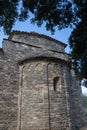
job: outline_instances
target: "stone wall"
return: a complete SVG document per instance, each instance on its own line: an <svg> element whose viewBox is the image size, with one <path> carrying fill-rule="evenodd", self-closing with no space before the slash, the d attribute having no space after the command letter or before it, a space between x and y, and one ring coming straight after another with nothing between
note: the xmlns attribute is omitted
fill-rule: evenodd
<svg viewBox="0 0 87 130"><path fill-rule="evenodd" d="M2 53L1 55L0 53L0 130L14 130L12 129L11 128L11 127L15 129L15 128L17 125L17 117L18 115L17 116L18 106L18 85L19 87L18 83L19 85L18 80L19 80L18 71L18 66L12 61L6 57L5 56L3 52Z"/></svg>
<svg viewBox="0 0 87 130"><path fill-rule="evenodd" d="M70 94L69 92L70 98L70 102L71 106L70 110L72 122L73 127L79 128L77 127L85 126L87 123L87 119L85 115L83 110L84 110L83 102L82 97L82 93L80 85L80 83L77 79L76 81L75 74L72 70L71 73L71 81Z"/></svg>
<svg viewBox="0 0 87 130"><path fill-rule="evenodd" d="M64 52L65 44L46 36L34 33L13 32L9 38L3 41L3 47L0 51L0 130L76 130L76 127L80 127L86 124L86 120L85 116L83 112L83 107L81 93L81 89L76 81L75 76L71 71L68 58L68 55Z"/></svg>
<svg viewBox="0 0 87 130"><path fill-rule="evenodd" d="M40 61L37 60L28 62L24 62L24 64L20 66L20 87L19 92L20 90L19 99L19 123L20 121L19 127L21 127L21 130L28 130L28 126L31 130L37 129L36 130L40 129L41 130L47 129L45 130L58 130L56 129L63 130L70 129L71 127L70 117L68 99L66 94L67 88L67 86L65 86L65 77L64 73L66 73L66 65L62 65L62 62L55 62L48 60L45 59ZM58 81L56 87L56 89L54 89L54 80L57 76L58 77ZM20 115L21 114L21 118L20 120ZM21 113L20 113L20 109L21 109Z"/></svg>

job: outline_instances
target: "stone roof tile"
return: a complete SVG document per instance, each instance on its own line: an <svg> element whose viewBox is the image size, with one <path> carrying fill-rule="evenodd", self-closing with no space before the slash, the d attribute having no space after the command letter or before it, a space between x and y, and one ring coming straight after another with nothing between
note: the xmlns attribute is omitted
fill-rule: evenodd
<svg viewBox="0 0 87 130"><path fill-rule="evenodd" d="M68 46L64 43L53 38L49 36L42 34L41 34L34 32L27 32L14 30L13 33L12 31L8 39L11 40L14 34L23 34L31 36L35 36L45 38L52 41L59 43L65 46L65 47Z"/></svg>

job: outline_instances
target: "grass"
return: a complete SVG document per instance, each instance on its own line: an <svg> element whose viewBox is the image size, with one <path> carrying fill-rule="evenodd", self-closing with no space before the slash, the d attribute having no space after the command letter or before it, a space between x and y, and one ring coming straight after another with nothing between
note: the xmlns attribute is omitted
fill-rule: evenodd
<svg viewBox="0 0 87 130"><path fill-rule="evenodd" d="M83 127L78 130L87 130L87 125Z"/></svg>
<svg viewBox="0 0 87 130"><path fill-rule="evenodd" d="M87 117L87 108L85 108L84 111Z"/></svg>

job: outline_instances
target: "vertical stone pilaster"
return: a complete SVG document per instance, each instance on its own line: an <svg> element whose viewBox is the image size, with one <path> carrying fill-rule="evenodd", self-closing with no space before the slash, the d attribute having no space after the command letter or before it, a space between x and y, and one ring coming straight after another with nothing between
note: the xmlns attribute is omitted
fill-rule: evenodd
<svg viewBox="0 0 87 130"><path fill-rule="evenodd" d="M28 130L28 129L32 130L36 129L35 130L41 129L42 130L49 130L49 117L48 110L49 112L48 99L48 94L47 77L47 64L43 62L42 63L38 62L30 62L32 63L28 63L22 66L20 66L20 79L19 96L19 100L18 107L19 105L18 120L18 130Z"/></svg>
<svg viewBox="0 0 87 130"><path fill-rule="evenodd" d="M71 110L70 103L70 97L69 92L70 94L71 81L71 77L69 69L69 67L65 65L64 67L64 71L63 75L64 79L64 89L65 93L64 91L66 104L67 114L67 122L68 130L72 130L72 122L71 119L72 121L70 110L71 112L70 108ZM74 129L73 128L73 130L74 130Z"/></svg>

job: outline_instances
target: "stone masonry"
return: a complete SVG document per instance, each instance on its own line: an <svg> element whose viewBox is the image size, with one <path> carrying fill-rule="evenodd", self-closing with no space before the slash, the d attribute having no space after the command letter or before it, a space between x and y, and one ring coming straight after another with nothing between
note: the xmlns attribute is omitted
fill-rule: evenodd
<svg viewBox="0 0 87 130"><path fill-rule="evenodd" d="M76 81L74 71L70 68L69 57L67 53L65 53L65 49L66 45L65 44L50 37L43 35L35 33L29 33L25 32L13 31L8 39L4 39L2 47L0 50L0 130L75 130L80 127L86 124L86 119L83 111L82 96L81 89L78 82Z"/></svg>

